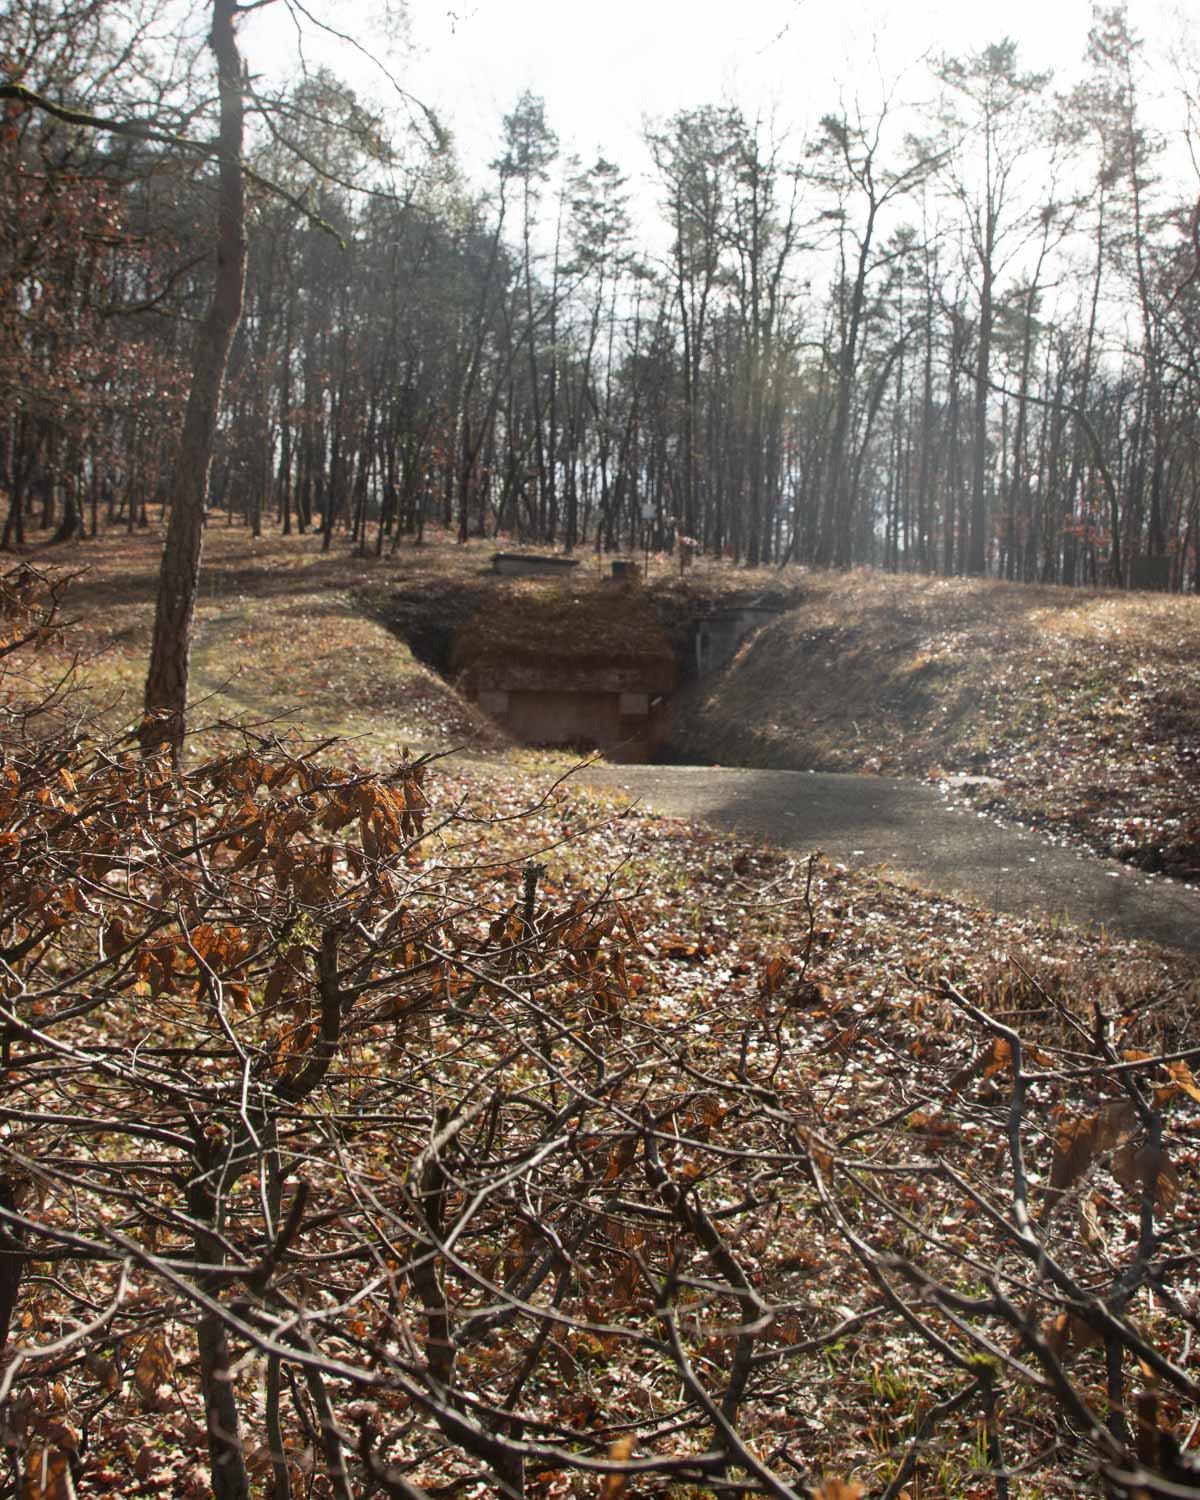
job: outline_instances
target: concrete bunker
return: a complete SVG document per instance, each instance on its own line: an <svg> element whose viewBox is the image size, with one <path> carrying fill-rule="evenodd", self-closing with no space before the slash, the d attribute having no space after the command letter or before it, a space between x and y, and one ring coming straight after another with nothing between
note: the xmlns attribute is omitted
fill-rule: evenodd
<svg viewBox="0 0 1200 1500"><path fill-rule="evenodd" d="M670 640L637 587L552 585L531 582L502 585L457 633L451 649L450 670L460 689L520 741L536 745L602 750L612 760L631 762L651 760L667 745L671 724L671 700L679 675Z"/></svg>
<svg viewBox="0 0 1200 1500"><path fill-rule="evenodd" d="M778 606L752 603L744 605L737 604L711 613L697 623L692 638L693 660L690 664L697 676L703 677L720 670L729 663L747 638L780 614Z"/></svg>

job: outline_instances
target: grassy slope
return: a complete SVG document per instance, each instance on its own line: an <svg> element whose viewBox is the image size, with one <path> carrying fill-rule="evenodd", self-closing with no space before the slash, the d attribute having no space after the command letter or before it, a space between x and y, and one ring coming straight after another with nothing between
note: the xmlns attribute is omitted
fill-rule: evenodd
<svg viewBox="0 0 1200 1500"><path fill-rule="evenodd" d="M723 763L941 777L959 774L996 779L971 788L972 797L995 810L1148 867L1185 877L1200 875L1200 604L1193 599L1023 586L990 581L901 577L864 571L846 575L808 575L805 600L750 641L727 671L704 684L680 719L679 742L687 754Z"/></svg>
<svg viewBox="0 0 1200 1500"><path fill-rule="evenodd" d="M486 563L478 548L459 553L447 546L407 550L395 559L355 558L341 545L322 555L319 536L251 538L245 530L214 525L208 530L192 654L193 725L235 719L297 727L315 737L340 733L374 749L408 744L413 750L441 749L450 744L491 750L505 743L494 727L416 659L402 641L362 609L357 592L367 585L385 588L419 579L478 575ZM162 538L155 533L116 534L44 553L35 562L87 571L71 589L69 609L86 626L86 677L106 703L109 723L131 720L137 715L153 618L153 598Z"/></svg>

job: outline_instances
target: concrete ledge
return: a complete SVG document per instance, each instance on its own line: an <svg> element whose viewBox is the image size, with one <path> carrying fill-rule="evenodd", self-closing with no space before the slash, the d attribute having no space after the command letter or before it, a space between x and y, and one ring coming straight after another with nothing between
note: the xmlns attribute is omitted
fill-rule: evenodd
<svg viewBox="0 0 1200 1500"><path fill-rule="evenodd" d="M568 573L580 566L577 559L533 554L495 553L492 559L492 566L495 573L507 576L553 576Z"/></svg>

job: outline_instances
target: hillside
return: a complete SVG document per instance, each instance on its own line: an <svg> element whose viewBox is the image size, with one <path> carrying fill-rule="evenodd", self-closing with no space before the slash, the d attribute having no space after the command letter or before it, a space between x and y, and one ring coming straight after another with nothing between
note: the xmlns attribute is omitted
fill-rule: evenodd
<svg viewBox="0 0 1200 1500"><path fill-rule="evenodd" d="M856 571L849 574L739 569L709 561L681 579L667 560L655 560L645 599L682 660L696 619L733 601L764 600L783 611L723 671L682 694L672 753L703 763L915 776L939 781L981 809L1185 880L1200 873L1200 607L1194 599ZM459 748L493 757L513 753L505 735L448 683L453 634L505 594L488 570L493 542L459 545L435 533L428 544L379 559L321 550L317 536L250 538L242 527L211 526L208 535L193 657L196 722L217 726L240 719L352 737L363 747ZM160 542L156 532L115 533L45 553L47 561L82 573L71 589L71 610L83 620L88 682L109 723L127 722L137 713ZM589 560L577 576L581 591L597 588L598 576Z"/></svg>
<svg viewBox="0 0 1200 1500"><path fill-rule="evenodd" d="M685 691L676 717L672 753L703 763L915 776L940 782L981 809L1180 879L1200 874L1200 605L1188 598L886 574L749 571L709 561L681 579L667 560L655 560L645 599L682 661L696 619L729 603L762 599L783 611L722 672ZM454 633L504 595L488 568L494 543L477 541L464 548L434 532L428 545L380 558L321 552L319 537L250 537L242 527L211 526L208 533L193 659L197 722L217 726L240 718L350 737L377 750L398 742L420 751L453 746L488 756L512 754L505 735L447 682ZM115 533L44 554L56 565L82 570L71 591L71 609L85 622L87 680L112 725L135 716L149 635L159 542L157 532ZM590 559L576 577L583 593L599 585Z"/></svg>
<svg viewBox="0 0 1200 1500"><path fill-rule="evenodd" d="M376 582L440 585L462 592L485 570L489 551L435 544L382 559L351 554L343 541L323 554L320 535L251 537L245 528L210 524L207 530L192 650L193 726L248 720L283 730L297 725L309 736L341 735L376 750L402 743L421 751L453 745L486 750L502 749L505 742L494 726L416 657L407 644L363 607L362 593ZM110 726L130 722L140 711L162 537L156 528L135 533L109 532L96 539L38 551L31 560L77 573L69 594L69 612L85 626L80 647L88 689Z"/></svg>
<svg viewBox="0 0 1200 1500"><path fill-rule="evenodd" d="M677 721L676 746L684 757L727 764L909 775L944 780L983 809L1182 879L1200 875L1200 602L1190 598L1018 585L992 581L898 576L862 570L843 575L811 573L804 578L804 601L757 634L724 672L694 691Z"/></svg>

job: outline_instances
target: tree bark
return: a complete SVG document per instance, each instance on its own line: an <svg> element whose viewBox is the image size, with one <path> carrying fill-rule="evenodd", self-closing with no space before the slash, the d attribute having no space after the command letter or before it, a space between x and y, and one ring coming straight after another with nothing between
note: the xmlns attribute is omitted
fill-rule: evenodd
<svg viewBox="0 0 1200 1500"><path fill-rule="evenodd" d="M159 577L154 635L144 697L145 715L139 736L147 754L165 745L178 761L185 731L191 631L201 563L203 529L218 412L231 343L241 315L246 263L245 203L241 161L243 134L242 65L236 38L237 0L214 0L209 41L217 60L220 103L217 259L211 303L196 337L192 378L178 451L173 501Z"/></svg>
<svg viewBox="0 0 1200 1500"><path fill-rule="evenodd" d="M13 1317L17 1305L22 1281L28 1260L23 1231L6 1227L0 1228L0 1351L6 1348ZM17 1207L12 1180L6 1175L0 1177L0 1206L15 1213Z"/></svg>

